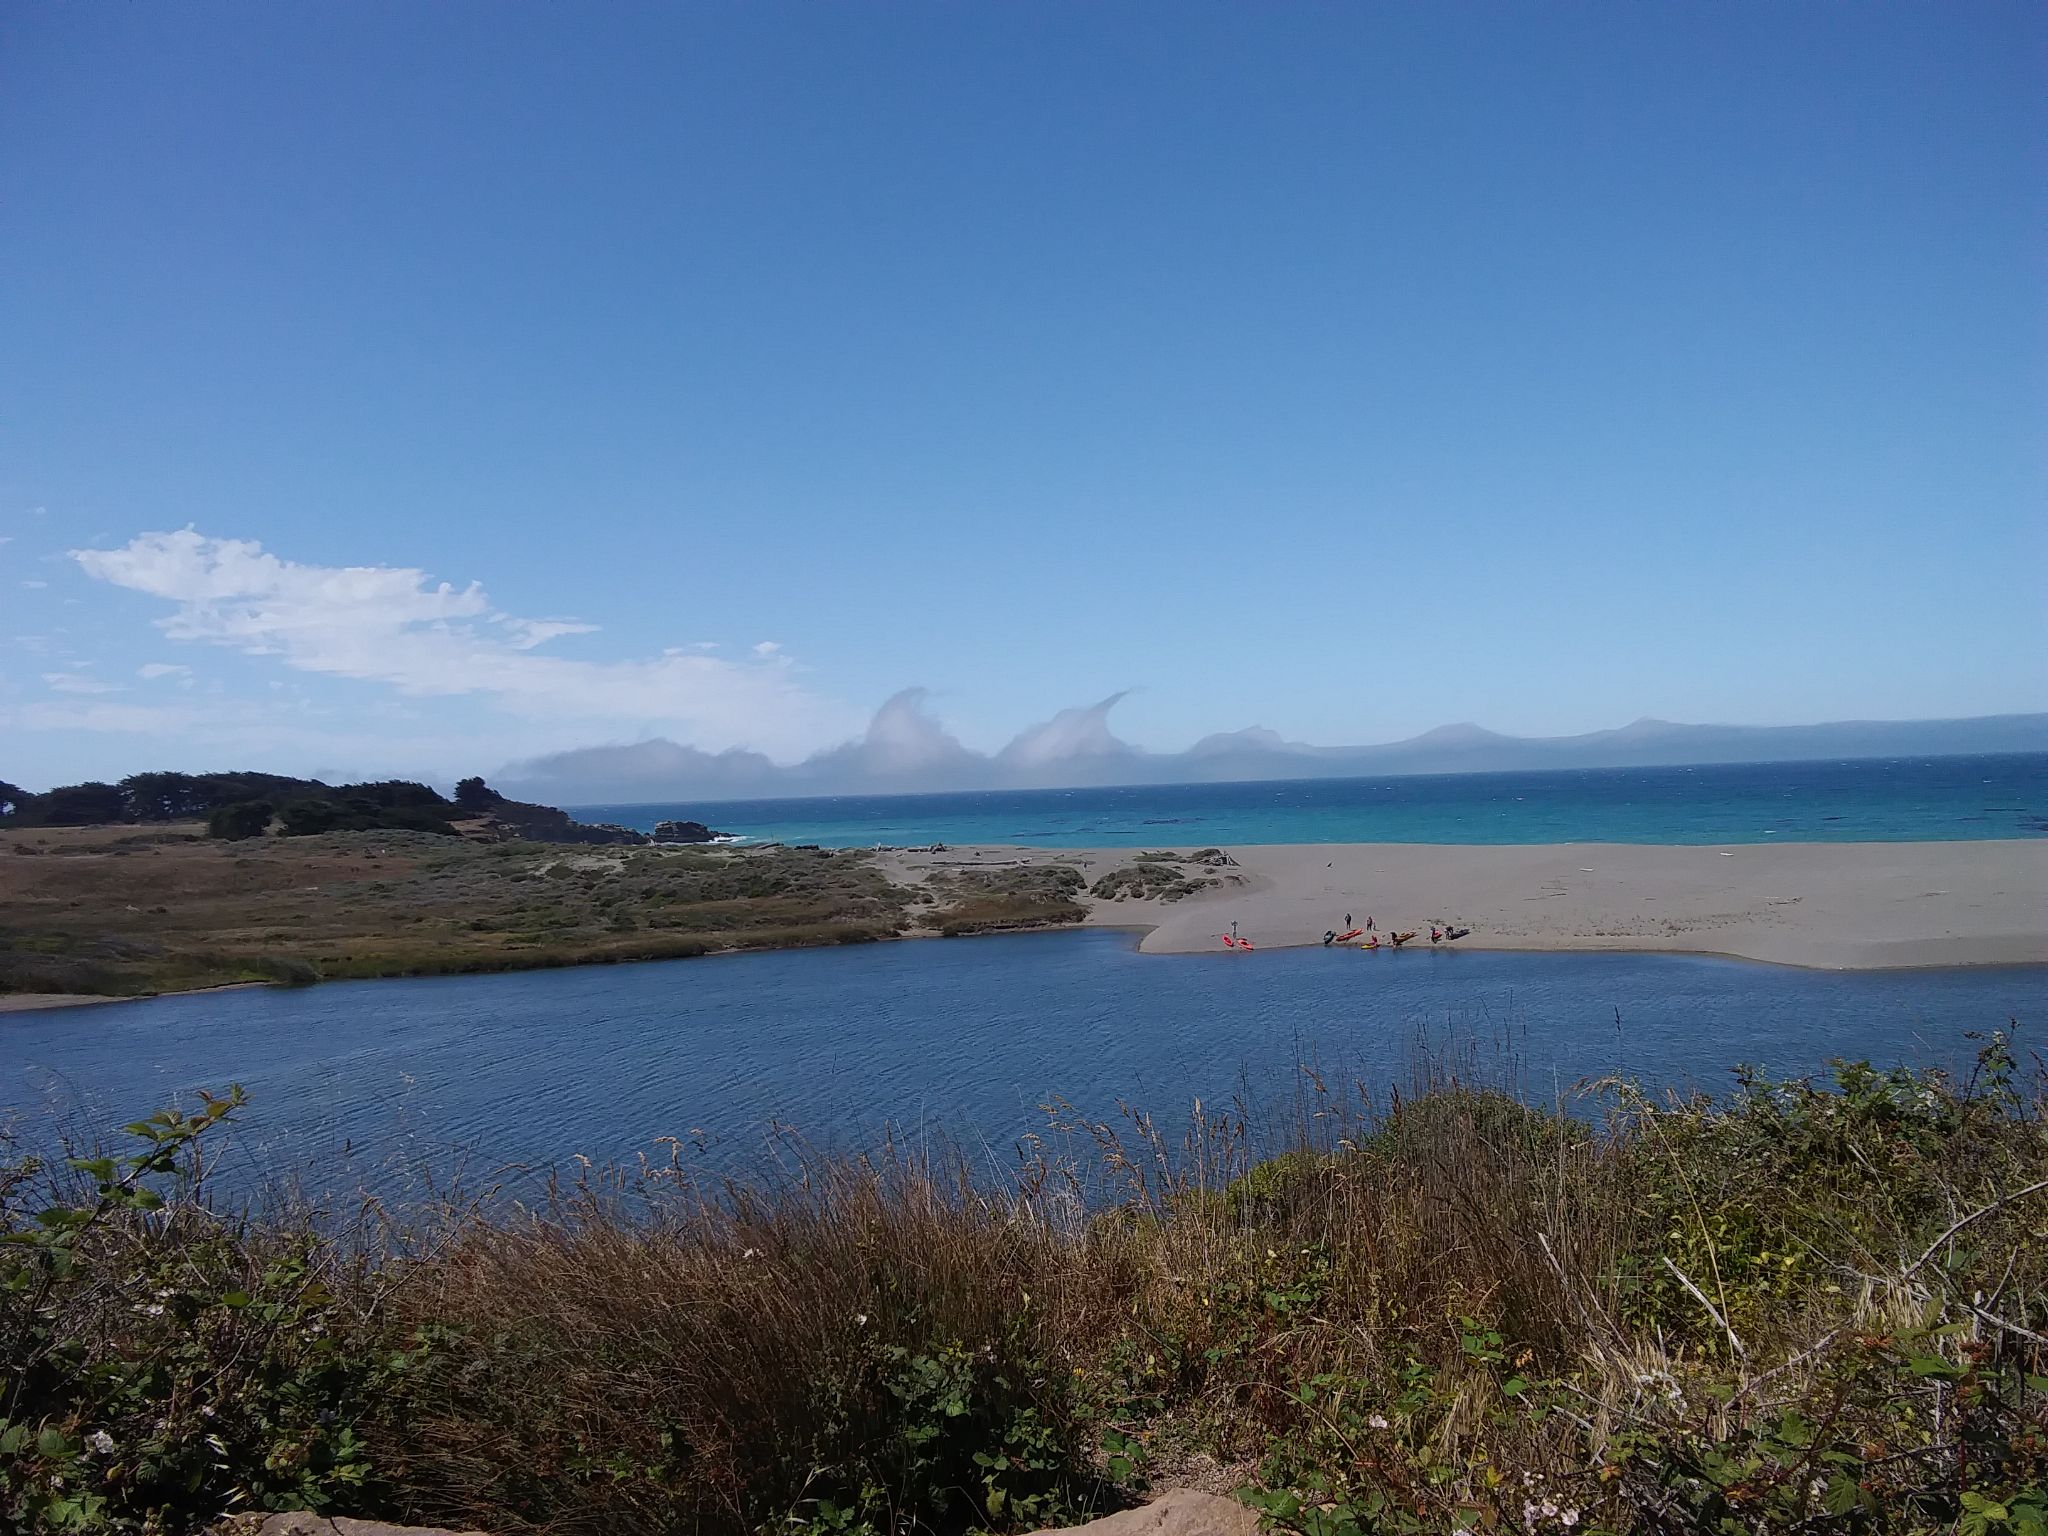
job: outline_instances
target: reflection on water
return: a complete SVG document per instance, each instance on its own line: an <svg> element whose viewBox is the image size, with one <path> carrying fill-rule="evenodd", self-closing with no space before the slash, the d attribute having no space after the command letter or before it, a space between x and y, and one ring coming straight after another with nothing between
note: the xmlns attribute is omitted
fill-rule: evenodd
<svg viewBox="0 0 2048 1536"><path fill-rule="evenodd" d="M1739 1061L1796 1074L1844 1055L1886 1063L1951 1064L1969 1057L1965 1031L2039 1023L2048 1003L2048 966L1831 974L1692 957L1298 950L1183 957L1140 956L1124 934L1091 932L894 944L518 974L332 984L298 991L252 990L0 1017L0 1105L32 1139L56 1124L109 1126L234 1079L252 1095L234 1153L243 1172L370 1180L395 1163L447 1168L458 1151L472 1168L668 1155L656 1138L682 1137L692 1160L718 1167L753 1167L777 1122L831 1147L871 1145L882 1129L961 1136L1006 1163L1018 1135L1044 1126L1040 1105L1061 1094L1085 1114L1113 1115L1120 1100L1172 1118L1193 1100L1286 1103L1303 1062L1380 1087L1405 1079L1419 1034L1467 1042L1487 1065L1513 1054L1523 1092L1546 1099L1583 1078L1622 1070L1656 1085L1723 1090Z"/></svg>

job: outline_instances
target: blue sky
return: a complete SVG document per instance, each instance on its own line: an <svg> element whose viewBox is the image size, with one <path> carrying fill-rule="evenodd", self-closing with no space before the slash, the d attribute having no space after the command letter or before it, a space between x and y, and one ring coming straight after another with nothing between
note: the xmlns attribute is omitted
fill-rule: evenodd
<svg viewBox="0 0 2048 1536"><path fill-rule="evenodd" d="M1158 750L1254 722L1314 743L1385 741L1454 719L1542 734L1662 718L1761 723L2048 708L2045 220L2048 204L2047 12L2037 5L929 4L447 4L7 6L0 20L0 775L29 785L162 766L449 775L547 751L654 736L793 758L855 735L888 696L915 684L955 736L978 750L1119 688L1118 734Z"/></svg>

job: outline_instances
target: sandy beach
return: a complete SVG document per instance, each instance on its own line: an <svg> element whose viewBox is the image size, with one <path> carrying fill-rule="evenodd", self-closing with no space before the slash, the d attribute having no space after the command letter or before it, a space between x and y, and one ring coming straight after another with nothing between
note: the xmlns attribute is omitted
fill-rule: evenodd
<svg viewBox="0 0 2048 1536"><path fill-rule="evenodd" d="M1674 846L1575 844L1541 846L1317 845L1234 847L1225 884L1176 901L1088 901L1091 925L1147 928L1141 949L1159 954L1214 950L1230 924L1261 948L1320 944L1325 931L1371 917L1380 931L1420 928L1423 947L1433 920L1473 929L1462 947L1516 950L1621 950L1708 953L1797 966L1847 969L2048 962L2048 840L1927 843ZM905 879L933 863L1065 863L1080 867L1089 881L1133 861L1129 851L986 848L894 856Z"/></svg>

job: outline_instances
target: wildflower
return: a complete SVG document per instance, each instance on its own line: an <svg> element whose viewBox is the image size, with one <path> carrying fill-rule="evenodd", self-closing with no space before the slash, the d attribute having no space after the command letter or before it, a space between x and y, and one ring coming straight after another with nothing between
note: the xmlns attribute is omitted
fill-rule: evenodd
<svg viewBox="0 0 2048 1536"><path fill-rule="evenodd" d="M160 1303L152 1303L141 1308L140 1311L145 1315L153 1318L163 1316L166 1308Z"/></svg>
<svg viewBox="0 0 2048 1536"><path fill-rule="evenodd" d="M1580 1511L1574 1507L1566 1507L1558 1517L1561 1524L1568 1529L1576 1525L1580 1517Z"/></svg>
<svg viewBox="0 0 2048 1536"><path fill-rule="evenodd" d="M855 1316L856 1325L860 1327L864 1327L869 1323L869 1318L868 1314L858 1312Z"/></svg>
<svg viewBox="0 0 2048 1536"><path fill-rule="evenodd" d="M1371 1428L1378 1430L1383 1430L1390 1427L1390 1421L1382 1414L1373 1414L1368 1421Z"/></svg>
<svg viewBox="0 0 2048 1536"><path fill-rule="evenodd" d="M1555 1518L1560 1512L1558 1505L1552 1501L1546 1501L1540 1506L1541 1514L1546 1518Z"/></svg>
<svg viewBox="0 0 2048 1536"><path fill-rule="evenodd" d="M115 1442L107 1431L101 1429L93 1432L86 1440L86 1445L89 1451L98 1455L111 1455L115 1448Z"/></svg>
<svg viewBox="0 0 2048 1536"><path fill-rule="evenodd" d="M759 1250L752 1247L748 1247L742 1252L742 1260L752 1260L759 1257Z"/></svg>

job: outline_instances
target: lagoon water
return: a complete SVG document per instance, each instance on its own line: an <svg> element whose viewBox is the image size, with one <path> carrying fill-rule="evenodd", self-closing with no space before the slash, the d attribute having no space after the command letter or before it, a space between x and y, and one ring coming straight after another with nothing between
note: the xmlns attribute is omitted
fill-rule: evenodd
<svg viewBox="0 0 2048 1536"><path fill-rule="evenodd" d="M836 846L1021 843L1078 848L1363 842L1534 844L1583 841L1670 844L1972 840L2048 836L2048 754L1983 756L1383 777L914 795L877 795L575 807L579 817L651 830L657 820L691 818L749 840Z"/></svg>
<svg viewBox="0 0 2048 1536"><path fill-rule="evenodd" d="M2048 1019L2048 967L1844 973L1795 970L1691 956L1286 950L1246 955L1142 956L1128 934L1094 931L770 953L570 970L234 991L0 1017L0 1114L31 1142L61 1126L103 1128L238 1079L252 1095L232 1156L241 1178L303 1175L318 1186L392 1185L400 1170L471 1168L667 1155L657 1137L682 1137L692 1163L715 1169L759 1168L776 1122L834 1149L872 1146L884 1129L961 1136L1007 1167L1017 1138L1046 1125L1040 1106L1061 1094L1087 1115L1110 1116L1125 1101L1174 1123L1193 1099L1285 1107L1310 1063L1332 1081L1362 1080L1376 1092L1406 1080L1419 1037L1467 1051L1490 1077L1511 1057L1520 1091L1546 1101L1583 1078L1621 1071L1657 1086L1726 1091L1737 1062L1804 1074L1839 1056L1921 1065L1963 1064L1973 1048L1965 1033L2020 1024L2023 1043Z"/></svg>

